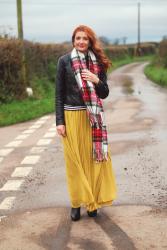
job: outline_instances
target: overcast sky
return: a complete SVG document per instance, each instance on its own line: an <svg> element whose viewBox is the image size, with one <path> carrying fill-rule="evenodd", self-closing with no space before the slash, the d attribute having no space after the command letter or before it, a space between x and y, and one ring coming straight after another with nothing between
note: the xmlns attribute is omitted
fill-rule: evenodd
<svg viewBox="0 0 167 250"><path fill-rule="evenodd" d="M96 32L97 36L105 36L111 39L127 37L127 43L136 42L137 40L137 3L141 2L141 41L160 41L163 35L167 35L167 0L143 0L139 1L133 0L22 0L23 6L23 16L24 38L36 42L36 41L45 42L56 42L71 41L71 35L75 27L81 24L84 24L89 26ZM0 0L0 31L1 35L5 31L13 35L17 36L17 23L16 0Z"/></svg>

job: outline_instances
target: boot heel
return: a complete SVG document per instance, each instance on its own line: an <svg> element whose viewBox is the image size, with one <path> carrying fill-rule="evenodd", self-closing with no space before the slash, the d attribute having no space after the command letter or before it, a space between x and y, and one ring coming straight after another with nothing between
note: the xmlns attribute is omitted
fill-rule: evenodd
<svg viewBox="0 0 167 250"><path fill-rule="evenodd" d="M97 209L92 211L87 211L88 216L91 217L96 217L97 215Z"/></svg>
<svg viewBox="0 0 167 250"><path fill-rule="evenodd" d="M80 207L76 208L71 208L71 217L72 221L76 221L80 219Z"/></svg>

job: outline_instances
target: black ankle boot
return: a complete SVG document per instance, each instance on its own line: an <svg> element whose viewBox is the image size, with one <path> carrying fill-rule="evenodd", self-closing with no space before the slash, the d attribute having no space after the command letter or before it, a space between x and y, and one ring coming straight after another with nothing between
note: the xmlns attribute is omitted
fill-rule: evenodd
<svg viewBox="0 0 167 250"><path fill-rule="evenodd" d="M91 217L96 217L97 215L97 209L92 211L87 211L88 216Z"/></svg>
<svg viewBox="0 0 167 250"><path fill-rule="evenodd" d="M71 208L71 219L74 221L76 221L80 219L80 207L76 208Z"/></svg>

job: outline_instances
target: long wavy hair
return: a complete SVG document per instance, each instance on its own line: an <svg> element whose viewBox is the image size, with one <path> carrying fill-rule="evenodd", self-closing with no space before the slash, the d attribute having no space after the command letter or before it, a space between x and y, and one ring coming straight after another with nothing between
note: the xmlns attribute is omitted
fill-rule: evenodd
<svg viewBox="0 0 167 250"><path fill-rule="evenodd" d="M103 67L106 72L107 70L112 64L106 55L105 55L100 43L100 42L93 30L89 27L84 25L80 25L74 29L72 36L72 43L74 47L74 43L75 37L77 32L82 31L86 33L89 39L89 44L90 42L89 48L93 51L96 56L98 61Z"/></svg>

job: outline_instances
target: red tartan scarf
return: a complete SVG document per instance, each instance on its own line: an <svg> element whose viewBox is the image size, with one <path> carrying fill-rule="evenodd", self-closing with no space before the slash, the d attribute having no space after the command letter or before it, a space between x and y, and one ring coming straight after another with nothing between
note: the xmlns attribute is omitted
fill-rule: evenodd
<svg viewBox="0 0 167 250"><path fill-rule="evenodd" d="M97 160L96 161L96 162L100 162L106 160L108 160L108 146L107 133L106 126L104 120L104 112L101 99L97 96L95 89L95 87L93 83L89 81L85 81L81 76L81 72L83 69L87 69L86 61L84 53L80 52L74 48L73 49L71 53L72 68L74 72L76 80L81 91L84 102L87 108L87 113L92 129L93 152L93 159ZM100 68L94 54L91 50L88 50L88 56L89 70L93 73L97 75L99 74Z"/></svg>

